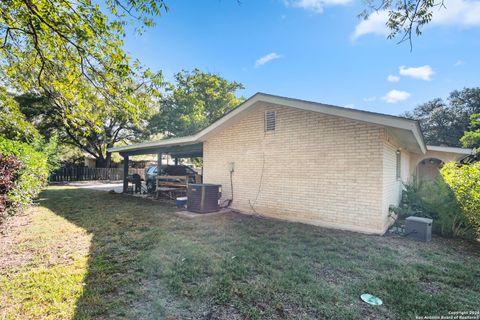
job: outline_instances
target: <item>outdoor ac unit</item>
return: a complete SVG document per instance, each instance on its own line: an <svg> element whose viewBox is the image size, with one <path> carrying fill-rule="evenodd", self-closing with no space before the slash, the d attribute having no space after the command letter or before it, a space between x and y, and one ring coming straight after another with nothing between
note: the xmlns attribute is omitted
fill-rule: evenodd
<svg viewBox="0 0 480 320"><path fill-rule="evenodd" d="M433 220L428 218L418 217L414 216L406 217L406 222L405 231L408 237L418 240L422 241L427 242L431 241L432 225Z"/></svg>
<svg viewBox="0 0 480 320"><path fill-rule="evenodd" d="M213 184L189 184L187 191L187 210L192 212L201 213L205 213L214 212L219 210L219 200L221 196L221 185Z"/></svg>

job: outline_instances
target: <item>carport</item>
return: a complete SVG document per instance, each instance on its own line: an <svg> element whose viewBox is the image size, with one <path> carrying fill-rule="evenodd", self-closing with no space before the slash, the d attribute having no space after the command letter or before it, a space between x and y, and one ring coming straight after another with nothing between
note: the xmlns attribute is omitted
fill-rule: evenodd
<svg viewBox="0 0 480 320"><path fill-rule="evenodd" d="M146 155L157 154L157 165L159 169L162 164L162 155L169 155L177 161L181 158L186 158L203 157L203 142L199 142L191 137L184 137L182 138L173 138L142 143L119 147L109 148L107 152L117 152L124 158L123 167L123 192L126 193L128 189L128 179L129 157L137 155Z"/></svg>

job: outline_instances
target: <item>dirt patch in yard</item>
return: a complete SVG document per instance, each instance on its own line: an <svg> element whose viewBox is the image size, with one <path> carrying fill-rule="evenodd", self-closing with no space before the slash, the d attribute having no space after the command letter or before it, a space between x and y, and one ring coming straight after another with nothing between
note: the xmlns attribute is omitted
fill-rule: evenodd
<svg viewBox="0 0 480 320"><path fill-rule="evenodd" d="M60 217L50 214L46 208L36 207L32 207L22 213L8 219L0 227L0 274L4 274L11 273L12 270L19 270L29 267L42 267L47 268L61 264L72 264L76 257L84 255L88 253L90 244L89 237L85 231L71 224L67 221Z"/></svg>
<svg viewBox="0 0 480 320"><path fill-rule="evenodd" d="M9 270L17 266L27 264L32 259L32 255L27 252L18 251L18 239L22 232L32 219L32 209L30 209L25 212L19 214L14 217L10 217L4 221L4 223L0 225L0 274L6 273Z"/></svg>

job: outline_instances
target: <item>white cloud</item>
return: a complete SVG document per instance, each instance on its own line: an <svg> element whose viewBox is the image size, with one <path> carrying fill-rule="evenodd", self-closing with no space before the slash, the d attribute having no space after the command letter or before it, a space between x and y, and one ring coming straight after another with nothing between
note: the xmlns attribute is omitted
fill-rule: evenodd
<svg viewBox="0 0 480 320"><path fill-rule="evenodd" d="M444 2L445 8L441 6L435 7L432 12L433 14L432 21L426 25L427 27L436 26L458 26L467 28L470 27L480 27L480 1L470 0L445 0ZM373 34L385 36L389 34L389 29L385 26L388 19L388 13L385 9L377 12L372 13L369 18L358 23L351 37L355 39L367 34Z"/></svg>
<svg viewBox="0 0 480 320"><path fill-rule="evenodd" d="M457 67L465 64L466 63L462 60L457 60L454 65L454 67Z"/></svg>
<svg viewBox="0 0 480 320"><path fill-rule="evenodd" d="M372 102L376 100L378 98L374 96L370 97L363 98L363 101L368 102Z"/></svg>
<svg viewBox="0 0 480 320"><path fill-rule="evenodd" d="M386 36L390 33L386 25L386 21L388 20L388 11L377 11L379 12L374 12L370 15L368 19L361 21L355 28L355 32L351 35L351 39L354 40L364 35L372 33L378 35Z"/></svg>
<svg viewBox="0 0 480 320"><path fill-rule="evenodd" d="M400 78L399 76L392 75L390 75L387 77L387 81L392 82L397 82L401 79Z"/></svg>
<svg viewBox="0 0 480 320"><path fill-rule="evenodd" d="M480 27L480 1L464 0L445 0L444 4L446 8L439 7L433 11L433 17L431 23L433 25L455 25L465 27Z"/></svg>
<svg viewBox="0 0 480 320"><path fill-rule="evenodd" d="M428 65L423 65L425 66L415 67L410 67L408 68L404 66L400 66L399 69L399 73L400 75L420 79L427 81L431 81L431 76L435 73L432 68Z"/></svg>
<svg viewBox="0 0 480 320"><path fill-rule="evenodd" d="M388 103L395 103L406 100L407 99L410 97L410 93L406 92L407 91L391 90L384 96L381 99L387 102Z"/></svg>
<svg viewBox="0 0 480 320"><path fill-rule="evenodd" d="M354 109L355 107L355 105L353 104L347 104L343 107L346 108Z"/></svg>
<svg viewBox="0 0 480 320"><path fill-rule="evenodd" d="M318 13L322 13L325 7L329 6L340 5L345 5L351 2L353 0L284 0L285 5L287 6L291 6L296 8L300 8Z"/></svg>
<svg viewBox="0 0 480 320"><path fill-rule="evenodd" d="M282 56L274 52L272 53L270 53L264 56L263 56L257 60L256 60L255 64L255 68L257 68L273 60L279 59L283 57Z"/></svg>

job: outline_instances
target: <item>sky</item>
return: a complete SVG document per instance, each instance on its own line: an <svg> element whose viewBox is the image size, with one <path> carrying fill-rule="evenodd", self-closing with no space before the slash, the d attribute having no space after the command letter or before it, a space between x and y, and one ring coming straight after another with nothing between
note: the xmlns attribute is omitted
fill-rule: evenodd
<svg viewBox="0 0 480 320"><path fill-rule="evenodd" d="M156 19L156 26L139 35L129 31L125 40L125 49L134 57L153 70L162 70L167 80L171 80L174 73L195 68L217 74L229 80L242 83L246 88L236 93L246 98L258 92L262 92L347 107L396 115L437 97L445 99L452 90L480 86L480 0L445 0L446 9L439 9L421 37L414 38L412 51L408 43L399 44L394 40L387 39L387 31L384 24L387 14L383 12L373 14L367 22L357 17L364 8L362 1L350 0L241 0L239 4L236 0L165 0L170 10Z"/></svg>

